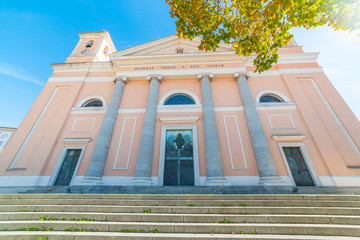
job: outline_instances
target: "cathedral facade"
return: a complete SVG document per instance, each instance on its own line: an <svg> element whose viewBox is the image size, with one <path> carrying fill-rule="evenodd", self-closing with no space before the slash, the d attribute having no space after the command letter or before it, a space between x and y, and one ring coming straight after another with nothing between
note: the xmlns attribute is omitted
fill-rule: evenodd
<svg viewBox="0 0 360 240"><path fill-rule="evenodd" d="M149 186L360 186L360 123L328 79L316 60L318 53L305 53L294 40L278 50L279 60L271 69L260 74L254 72L253 57L237 56L229 45L221 44L216 52L203 52L198 50L199 37L192 41L180 39L173 35L123 50L117 51L108 31L79 33L79 42L64 64L52 64L54 72L21 124L0 154L0 186L74 186L78 185Z"/></svg>

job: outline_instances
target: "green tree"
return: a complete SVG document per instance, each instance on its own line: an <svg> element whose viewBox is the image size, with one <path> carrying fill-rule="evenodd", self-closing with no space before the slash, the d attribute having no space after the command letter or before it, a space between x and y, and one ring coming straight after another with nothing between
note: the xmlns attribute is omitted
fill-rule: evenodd
<svg viewBox="0 0 360 240"><path fill-rule="evenodd" d="M360 0L166 0L171 9L170 13L172 17L176 17L177 32L178 36L186 39L192 39L196 36L203 37L199 46L199 50L216 50L221 42L231 44L236 53L243 56L255 55L254 64L258 73L269 69L273 63L276 63L278 58L277 49L287 44L293 36L288 31L293 27L303 27L308 29L324 25L329 26L335 30L345 30L352 31L360 28Z"/></svg>

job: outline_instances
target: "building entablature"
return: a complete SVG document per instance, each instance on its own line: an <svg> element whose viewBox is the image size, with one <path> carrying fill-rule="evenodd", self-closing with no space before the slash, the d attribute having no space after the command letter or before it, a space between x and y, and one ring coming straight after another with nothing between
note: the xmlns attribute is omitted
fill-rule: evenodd
<svg viewBox="0 0 360 240"><path fill-rule="evenodd" d="M64 72L75 71L73 72L80 71L112 71L113 69L113 64L110 62L78 62L74 63L59 63L51 64L52 68L53 68L54 72Z"/></svg>

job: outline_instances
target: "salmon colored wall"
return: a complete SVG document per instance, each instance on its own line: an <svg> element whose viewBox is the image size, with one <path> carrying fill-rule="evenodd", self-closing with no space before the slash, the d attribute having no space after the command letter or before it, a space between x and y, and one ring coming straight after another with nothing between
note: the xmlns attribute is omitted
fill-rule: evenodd
<svg viewBox="0 0 360 240"><path fill-rule="evenodd" d="M137 81L129 81L125 86L120 106L120 109L125 109L142 108L146 108L146 105L148 93L150 85L148 80L141 80Z"/></svg>
<svg viewBox="0 0 360 240"><path fill-rule="evenodd" d="M79 90L82 83L78 82L71 82L67 83L47 83L40 95L21 124L18 131L13 136L8 144L8 148L6 148L1 156L3 162L1 171L5 171L3 175L22 175L33 176L40 175L41 170L40 166L45 164L54 146L56 140L61 132L64 123L73 104L75 98ZM47 108L25 147L22 153L13 168L27 168L26 171L6 171L9 166L27 137L38 118L52 95L54 96ZM53 95L56 88L57 88L57 92Z"/></svg>
<svg viewBox="0 0 360 240"><path fill-rule="evenodd" d="M143 125L144 113L120 113L117 118L108 155L104 172L104 176L134 176L136 167L136 165L140 143L142 127ZM132 131L128 131L126 135L121 135L125 118L136 118L136 121L132 146L130 156L129 165L128 169L114 169L114 165L117 151L119 146L120 136L122 137L122 142L131 141L132 135ZM127 162L127 159L118 158L116 162ZM130 151L127 148L126 151ZM83 175L80 172L79 175Z"/></svg>
<svg viewBox="0 0 360 240"><path fill-rule="evenodd" d="M296 103L300 113L310 133L309 136L313 138L316 145L329 170L332 175L358 175L360 170L347 168L346 166L350 161L350 156L354 156L354 159L359 160L353 154L353 150L349 148L349 142L344 139L344 134L340 131L338 126L316 90L310 80L298 80L302 78L312 78L317 84L320 74L285 74L283 77ZM342 119L349 117L348 122L358 126L358 123L355 123L354 118L347 110L346 104L335 95L335 99L327 98L328 102L332 106L336 100L340 101L335 106L334 110L338 116L342 116ZM326 85L322 91L328 96L329 93L326 93ZM340 107L343 102L344 112ZM349 152L346 152L342 149L349 149ZM328 81L327 86L332 85Z"/></svg>
<svg viewBox="0 0 360 240"><path fill-rule="evenodd" d="M213 97L214 106L216 107L235 106L240 106L242 105L239 92L238 89L237 84L234 77L228 78L216 78L216 75L215 78L211 80L211 89Z"/></svg>
<svg viewBox="0 0 360 240"><path fill-rule="evenodd" d="M234 112L216 112L216 121L218 132L220 148L223 165L224 175L227 176L257 176L258 172L254 154L252 147L249 133L246 124L245 115L243 111L238 111ZM232 169L228 144L227 138L226 136L224 118L226 116L236 116L238 123L240 135L242 142L244 150L245 157L247 165L247 169ZM242 156L233 156L233 162L242 160ZM238 135L236 127L233 129L227 129L230 130L228 134L234 133ZM232 152L235 150L233 148Z"/></svg>
<svg viewBox="0 0 360 240"><path fill-rule="evenodd" d="M45 176L50 176L53 172L55 166L59 158L61 152L64 146L71 145L87 145L78 170L78 175L84 175L86 171L97 137L99 131L105 114L101 113L97 114L74 114L68 115L68 119L64 125L62 133L57 140L55 147L51 156L46 166L44 166L43 171ZM81 119L84 118L95 118L96 120L94 126L91 132L70 132L73 126L76 119ZM64 138L88 138L89 136L92 140L88 143L65 143L61 140Z"/></svg>

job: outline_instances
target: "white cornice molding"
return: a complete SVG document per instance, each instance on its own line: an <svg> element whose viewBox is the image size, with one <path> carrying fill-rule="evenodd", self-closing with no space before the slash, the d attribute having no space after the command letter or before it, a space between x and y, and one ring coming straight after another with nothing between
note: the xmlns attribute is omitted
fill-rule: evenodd
<svg viewBox="0 0 360 240"><path fill-rule="evenodd" d="M52 68L53 68L54 72L58 72L75 71L111 71L113 70L113 66L112 62L108 61L104 61L102 62L92 62L68 63L61 63L51 64Z"/></svg>
<svg viewBox="0 0 360 240"><path fill-rule="evenodd" d="M199 64L219 62L238 63L242 62L247 66L253 66L252 60L254 56L248 57L239 56L230 52L215 52L213 53L203 53L180 55L135 56L118 58L113 60L113 62L102 62L80 63L69 63L51 64L53 68L54 72L76 72L80 71L97 72L103 72L116 71L115 65L118 67L133 67L147 65L151 66L162 65L167 65L171 64L175 65L184 64ZM308 63L312 62L316 63L318 53L303 53L299 54L283 54L279 56L278 63L284 64L287 63ZM281 69L277 71L285 71L288 69ZM273 70L269 70L265 72L275 71ZM184 72L187 69L183 69Z"/></svg>
<svg viewBox="0 0 360 240"><path fill-rule="evenodd" d="M195 121L199 120L200 116L178 116L174 117L159 117L159 120L162 122L166 123L181 122L197 122Z"/></svg>
<svg viewBox="0 0 360 240"><path fill-rule="evenodd" d="M272 135L274 136L270 137L276 141L302 141L304 140L306 136L301 134L295 134L293 135Z"/></svg>
<svg viewBox="0 0 360 240"><path fill-rule="evenodd" d="M215 52L210 53L198 53L194 54L174 55L163 55L141 56L133 56L127 57L127 56L116 58L112 58L111 60L117 67L126 66L151 65L165 64L167 65L171 64L184 63L188 63L225 62L234 61L238 62L242 62L246 60L246 57L240 56L230 52Z"/></svg>
<svg viewBox="0 0 360 240"><path fill-rule="evenodd" d="M157 110L157 112L161 113L166 112L202 112L202 106L201 104L197 104L195 105L158 105Z"/></svg>
<svg viewBox="0 0 360 240"><path fill-rule="evenodd" d="M91 141L93 139L89 137L82 138L78 137L79 138L62 138L62 142L67 143L87 143Z"/></svg>
<svg viewBox="0 0 360 240"><path fill-rule="evenodd" d="M257 111L258 110L288 110L297 109L296 104L293 102L283 102L279 103L255 103Z"/></svg>
<svg viewBox="0 0 360 240"><path fill-rule="evenodd" d="M102 114L106 113L107 107L86 107L88 108L82 107L74 107L70 112L70 114Z"/></svg>
<svg viewBox="0 0 360 240"><path fill-rule="evenodd" d="M155 74L159 74L163 76L165 80L168 79L194 79L199 73L203 72L207 72L211 71L216 77L234 77L234 73L241 71L246 71L245 67L238 67L236 68L201 68L193 69L161 70L151 70L129 71L125 71L117 72L118 76L126 76L130 80L144 80L147 76ZM279 76L285 74L297 74L301 73L305 74L318 73L323 73L322 67L317 67L313 68L290 68L274 70L269 70L262 73L261 74L252 72L248 72L249 77L275 76ZM59 76L52 76L54 77L49 77L48 82L72 82L76 81L93 82L106 82L114 80L114 76L65 76L67 77Z"/></svg>
<svg viewBox="0 0 360 240"><path fill-rule="evenodd" d="M16 128L4 127L0 127L0 132L14 132L18 129Z"/></svg>

